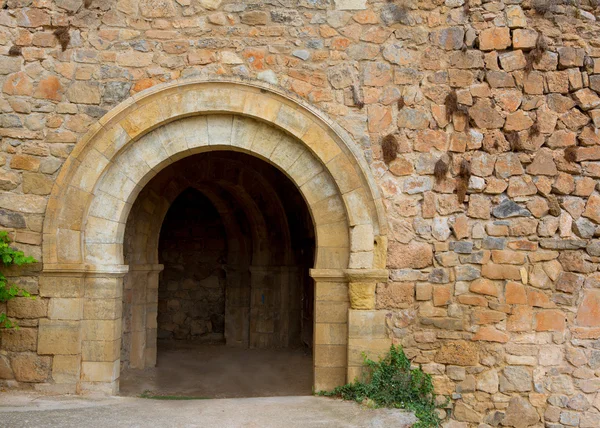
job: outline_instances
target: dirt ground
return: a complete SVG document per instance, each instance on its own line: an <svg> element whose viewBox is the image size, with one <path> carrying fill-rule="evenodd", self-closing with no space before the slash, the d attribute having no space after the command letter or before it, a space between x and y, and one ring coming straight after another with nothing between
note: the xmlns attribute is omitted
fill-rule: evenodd
<svg viewBox="0 0 600 428"><path fill-rule="evenodd" d="M312 394L312 356L308 350L275 349L271 350L233 348L218 344L206 344L178 341L160 341L158 346L157 367L144 370L126 370L121 374L120 385L120 394L124 396L137 396L149 390L153 395L170 395L212 398L299 396Z"/></svg>

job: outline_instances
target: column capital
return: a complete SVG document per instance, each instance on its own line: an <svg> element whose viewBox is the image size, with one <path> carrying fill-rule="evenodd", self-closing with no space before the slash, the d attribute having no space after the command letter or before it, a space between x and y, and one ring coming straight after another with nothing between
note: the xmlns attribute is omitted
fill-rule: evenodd
<svg viewBox="0 0 600 428"><path fill-rule="evenodd" d="M124 277L129 271L129 265L101 265L79 264L73 264L44 264L43 266L42 275L61 276L67 276L88 277L92 276L107 277Z"/></svg>
<svg viewBox="0 0 600 428"><path fill-rule="evenodd" d="M310 269L310 275L315 281L332 282L356 282L367 283L388 282L389 272L387 269Z"/></svg>

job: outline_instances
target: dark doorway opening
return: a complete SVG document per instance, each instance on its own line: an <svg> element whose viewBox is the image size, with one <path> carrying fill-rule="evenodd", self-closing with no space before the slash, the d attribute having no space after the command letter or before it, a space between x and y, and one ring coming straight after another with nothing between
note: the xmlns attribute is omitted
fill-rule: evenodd
<svg viewBox="0 0 600 428"><path fill-rule="evenodd" d="M135 324L128 304L137 299L125 288L121 390L126 396L148 390L156 394L213 397L238 397L312 394L312 356L314 313L314 285L308 271L314 264L315 235L307 206L295 185L281 172L263 160L239 152L215 151L187 157L169 166L149 182L134 205L126 229L126 258L129 264L140 258L134 245L128 245L127 236L134 242L135 234L145 222L160 222L160 234L156 239L156 258L165 268L158 276L156 329L146 331L148 341L156 340L157 346L156 367L133 371L128 365L128 348L135 337L126 330Z"/></svg>

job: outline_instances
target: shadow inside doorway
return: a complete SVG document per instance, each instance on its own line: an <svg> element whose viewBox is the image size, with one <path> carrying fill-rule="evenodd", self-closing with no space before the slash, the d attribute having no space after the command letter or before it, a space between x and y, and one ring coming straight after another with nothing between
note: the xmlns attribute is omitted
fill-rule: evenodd
<svg viewBox="0 0 600 428"><path fill-rule="evenodd" d="M126 396L139 396L145 393L157 396L177 396L211 398L266 397L277 396L299 396L312 394L312 357L309 349L249 349L230 347L220 344L209 344L179 341L160 341L158 348L157 367L143 370L128 369L122 372L120 383L120 394Z"/></svg>

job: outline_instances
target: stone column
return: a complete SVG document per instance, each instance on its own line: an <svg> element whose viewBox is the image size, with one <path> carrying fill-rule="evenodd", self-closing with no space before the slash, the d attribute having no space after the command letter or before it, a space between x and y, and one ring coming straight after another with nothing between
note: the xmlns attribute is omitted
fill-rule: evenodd
<svg viewBox="0 0 600 428"><path fill-rule="evenodd" d="M315 283L313 355L314 378L313 383L315 391L326 391L345 384L347 371L348 321L348 310L350 306L347 279L343 270L313 269L309 272Z"/></svg>
<svg viewBox="0 0 600 428"><path fill-rule="evenodd" d="M61 392L83 393L96 392L112 395L117 393L120 368L122 301L123 277L128 270L127 266L106 266L100 271L84 265L54 265L45 269L40 278L40 296L49 298L48 319L40 320L38 335L38 355L53 355L52 379L54 384L46 389Z"/></svg>
<svg viewBox="0 0 600 428"><path fill-rule="evenodd" d="M347 269L345 273L349 284L350 308L348 312L348 355L347 378L349 382L362 375L364 370L364 357L365 353L369 358L376 360L381 356L388 352L392 342L386 331L386 311L376 311L376 291L377 283L388 282L388 271L384 269Z"/></svg>
<svg viewBox="0 0 600 428"><path fill-rule="evenodd" d="M127 307L126 317L124 319L124 345L129 356L129 367L136 369L142 369L155 366L156 362L157 342L157 323L159 275L165 266L158 264L140 264L138 265L130 265L130 271L127 275L124 286L125 295L124 300Z"/></svg>
<svg viewBox="0 0 600 428"><path fill-rule="evenodd" d="M118 381L120 374L120 359L122 328L122 306L123 278L128 270L127 266L116 266L112 269L108 265L106 272L86 272L84 284L84 303L82 327L82 352L81 375L78 389L80 393L97 392L112 395L118 393Z"/></svg>

